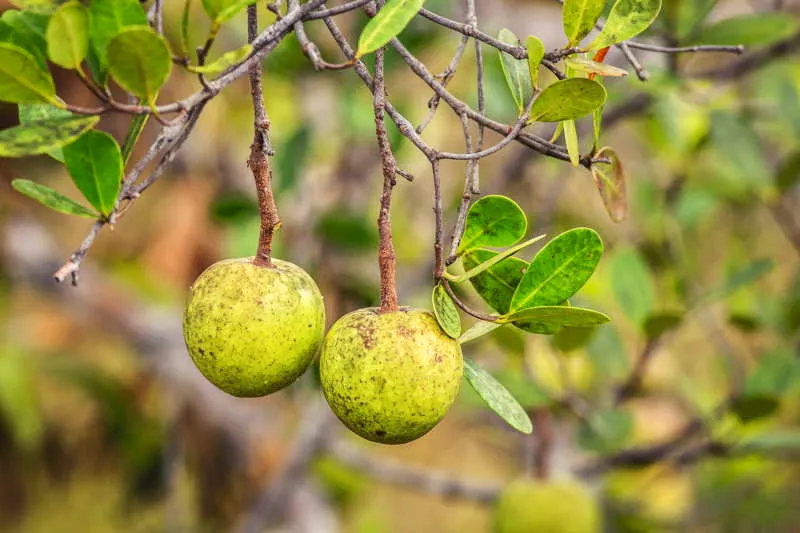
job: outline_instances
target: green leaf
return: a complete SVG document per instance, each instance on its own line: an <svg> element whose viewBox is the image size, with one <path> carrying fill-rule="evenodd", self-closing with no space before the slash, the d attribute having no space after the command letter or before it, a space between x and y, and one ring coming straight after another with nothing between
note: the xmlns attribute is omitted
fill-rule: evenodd
<svg viewBox="0 0 800 533"><path fill-rule="evenodd" d="M575 228L561 234L541 249L531 262L529 267L516 289L510 308L512 312L537 306L551 306L560 304L576 293L586 282L595 270L603 251L603 242L594 230L586 228Z"/></svg>
<svg viewBox="0 0 800 533"><path fill-rule="evenodd" d="M562 122L566 148L572 165L577 168L580 163L580 150L576 125L575 120L567 120Z"/></svg>
<svg viewBox="0 0 800 533"><path fill-rule="evenodd" d="M148 26L147 18L141 4L138 0L92 0L90 4L91 26L91 43L101 66L105 67L108 63L106 47L110 41L126 27L137 26Z"/></svg>
<svg viewBox="0 0 800 533"><path fill-rule="evenodd" d="M189 30L192 0L184 0L184 7L182 11L180 30L180 48L182 56L188 57L190 48L189 39Z"/></svg>
<svg viewBox="0 0 800 533"><path fill-rule="evenodd" d="M764 395L781 396L794 386L800 379L800 361L790 353L779 350L765 353L761 356L755 369L748 375L743 388L746 395Z"/></svg>
<svg viewBox="0 0 800 533"><path fill-rule="evenodd" d="M36 59L38 64L43 71L47 71L46 43L45 34L49 16L15 10L6 10L0 18L0 42L5 42L16 45L30 53Z"/></svg>
<svg viewBox="0 0 800 533"><path fill-rule="evenodd" d="M661 0L617 0L611 10L601 31L586 49L591 50L603 48L631 39L646 30L656 19L661 9Z"/></svg>
<svg viewBox="0 0 800 533"><path fill-rule="evenodd" d="M722 284L710 290L699 298L696 304L701 302L706 303L724 298L741 288L751 284L770 272L771 272L774 266L774 261L769 258L762 258L752 262L731 274Z"/></svg>
<svg viewBox="0 0 800 533"><path fill-rule="evenodd" d="M129 159L133 149L150 117L150 114L140 114L135 116L130 120L129 128L121 148L121 152L123 164L123 168Z"/></svg>
<svg viewBox="0 0 800 533"><path fill-rule="evenodd" d="M627 195L624 168L615 151L607 146L595 152L595 158L607 158L609 163L596 162L592 164L591 170L593 182L599 193L604 206L612 221L619 222L623 220L627 213ZM596 135L600 135L598 129Z"/></svg>
<svg viewBox="0 0 800 533"><path fill-rule="evenodd" d="M649 267L644 261L638 251L632 248L624 248L616 251L611 259L610 269L611 287L617 301L624 313L638 326L643 326L645 321L652 311L655 303L655 284L652 273Z"/></svg>
<svg viewBox="0 0 800 533"><path fill-rule="evenodd" d="M601 106L595 110L592 117L593 121L593 148L592 150L595 154L597 151L597 147L599 146L603 113L603 106Z"/></svg>
<svg viewBox="0 0 800 533"><path fill-rule="evenodd" d="M12 187L19 192L58 212L66 214L79 216L89 218L97 218L98 214L69 198L46 186L24 179L16 179L11 182Z"/></svg>
<svg viewBox="0 0 800 533"><path fill-rule="evenodd" d="M599 453L610 453L620 450L626 443L633 433L634 425L633 417L628 412L622 411L600 411L592 415L588 422L584 422L578 427L577 442L583 449Z"/></svg>
<svg viewBox="0 0 800 533"><path fill-rule="evenodd" d="M761 13L730 18L702 28L694 41L699 44L716 45L742 45L749 46L768 45L792 37L800 28L800 21L792 15L777 13Z"/></svg>
<svg viewBox="0 0 800 533"><path fill-rule="evenodd" d="M608 325L597 329L586 348L587 354L592 363L594 372L599 379L606 383L613 381L619 381L627 378L630 371L631 363L616 328L612 325Z"/></svg>
<svg viewBox="0 0 800 533"><path fill-rule="evenodd" d="M565 59L565 64L574 71L577 71L609 77L626 77L628 74L626 70L610 65L606 63L593 61L588 59L571 56Z"/></svg>
<svg viewBox="0 0 800 533"><path fill-rule="evenodd" d="M527 325L546 328L577 327L590 327L604 324L610 322L610 318L603 313L588 309L565 306L537 306L509 313L498 317L498 323L523 323Z"/></svg>
<svg viewBox="0 0 800 533"><path fill-rule="evenodd" d="M523 408L503 385L487 372L468 358L464 358L464 373L467 380L472 387L491 409L516 430L529 435L533 429L532 422Z"/></svg>
<svg viewBox="0 0 800 533"><path fill-rule="evenodd" d="M467 270L458 276L445 273L445 277L450 281L458 283L468 280L489 269L507 258L545 238L547 236L543 234L532 238L521 243L515 245L495 255L483 262Z"/></svg>
<svg viewBox="0 0 800 533"><path fill-rule="evenodd" d="M676 328L681 324L683 317L683 312L674 311L672 312L662 312L648 316L644 323L643 329L648 339L655 339Z"/></svg>
<svg viewBox="0 0 800 533"><path fill-rule="evenodd" d="M445 333L452 338L457 340L461 333L461 325L459 313L455 304L444 288L441 283L435 286L432 293L432 304L435 316L440 326Z"/></svg>
<svg viewBox="0 0 800 533"><path fill-rule="evenodd" d="M771 395L754 394L737 397L731 404L731 411L743 422L748 422L767 417L776 412L780 404L777 398Z"/></svg>
<svg viewBox="0 0 800 533"><path fill-rule="evenodd" d="M171 55L164 39L149 28L141 27L129 27L122 30L108 42L107 55L109 72L119 84L123 88L132 94L152 104L156 97L159 90L166 81L172 67Z"/></svg>
<svg viewBox="0 0 800 533"><path fill-rule="evenodd" d="M214 22L219 25L225 23L247 7L248 6L256 3L256 0L223 0L217 3L224 5L222 8L214 19Z"/></svg>
<svg viewBox="0 0 800 533"><path fill-rule="evenodd" d="M788 191L794 187L800 180L800 149L797 149L782 162L778 170L775 181L778 189L781 193Z"/></svg>
<svg viewBox="0 0 800 533"><path fill-rule="evenodd" d="M491 308L502 314L508 312L513 294L528 267L528 263L520 258L508 257L484 271L470 278L470 282L481 297ZM500 254L494 251L483 249L474 249L465 253L462 258L465 269L470 270Z"/></svg>
<svg viewBox="0 0 800 533"><path fill-rule="evenodd" d="M18 111L20 125L24 125L37 121L58 118L64 118L73 117L72 113L66 110L54 106L50 104L19 104ZM63 153L61 148L56 148L46 153L56 160L63 163Z"/></svg>
<svg viewBox="0 0 800 533"><path fill-rule="evenodd" d="M749 197L752 192L760 192L772 187L773 179L773 171L761 147L761 137L752 126L752 121L723 110L716 110L711 113L710 143L718 159L714 169L720 178L724 179L728 189L733 189L743 197Z"/></svg>
<svg viewBox="0 0 800 533"><path fill-rule="evenodd" d="M16 103L34 103L51 102L55 100L55 87L49 72L42 70L34 57L27 51L15 45L7 43L0 43L0 101Z"/></svg>
<svg viewBox="0 0 800 533"><path fill-rule="evenodd" d="M38 14L49 14L56 10L59 3L57 0L11 0L10 3L22 9Z"/></svg>
<svg viewBox="0 0 800 533"><path fill-rule="evenodd" d="M356 59L377 50L387 44L403 30L424 5L425 0L388 0L375 16L365 26L359 38Z"/></svg>
<svg viewBox="0 0 800 533"><path fill-rule="evenodd" d="M565 0L563 4L563 26L565 34L568 39L570 47L575 46L592 31L604 8L605 4L605 0Z"/></svg>
<svg viewBox="0 0 800 533"><path fill-rule="evenodd" d="M247 44L237 49L227 52L211 63L203 66L189 66L188 69L192 72L208 75L216 74L224 71L230 67L239 63L248 57L251 53L253 49L252 45Z"/></svg>
<svg viewBox="0 0 800 533"><path fill-rule="evenodd" d="M499 51L501 67L508 87L520 114L524 110L533 93L531 72L529 65L526 61L517 59L503 51ZM498 33L498 40L512 46L519 46L519 41L515 34L509 30L504 28Z"/></svg>
<svg viewBox="0 0 800 533"><path fill-rule="evenodd" d="M78 69L86 56L89 48L89 12L83 5L76 1L71 1L60 6L52 16L47 27L47 51L49 59L54 63L66 69Z"/></svg>
<svg viewBox="0 0 800 533"><path fill-rule="evenodd" d="M596 327L562 327L553 337L553 344L561 353L568 353L581 348L587 344L592 338L597 329Z"/></svg>
<svg viewBox="0 0 800 533"><path fill-rule="evenodd" d="M800 450L800 430L794 429L772 431L749 437L745 437L733 446L733 450L738 452L749 453L775 452L786 451L790 452Z"/></svg>
<svg viewBox="0 0 800 533"><path fill-rule="evenodd" d="M528 36L526 40L526 45L528 56L528 65L532 86L537 88L539 85L539 71L540 65L544 57L545 53L544 45L540 39L534 36Z"/></svg>
<svg viewBox="0 0 800 533"><path fill-rule="evenodd" d="M564 80L557 81L543 90L533 103L530 122L558 122L580 118L594 111L604 104L607 96L605 88L596 81L585 78L571 78Z"/></svg>
<svg viewBox="0 0 800 533"><path fill-rule="evenodd" d="M30 456L30 452L38 453L42 444L45 431L44 412L40 404L40 396L36 381L38 370L37 366L38 360L33 358L28 352L13 350L6 347L0 352L0 418L3 422L4 432L4 443L16 450L27 452L19 454L20 460ZM9 437L13 442L8 442Z"/></svg>
<svg viewBox="0 0 800 533"><path fill-rule="evenodd" d="M523 238L527 230L527 218L518 204L509 198L498 195L487 195L471 205L467 215L465 229L458 248L458 253L471 249L481 247L499 247L513 245Z"/></svg>
<svg viewBox="0 0 800 533"><path fill-rule="evenodd" d="M0 131L0 157L19 157L44 153L63 146L73 141L95 125L99 121L99 116L74 116L76 117L56 118L37 121Z"/></svg>
<svg viewBox="0 0 800 533"><path fill-rule="evenodd" d="M458 338L458 343L463 344L479 338L486 335L503 326L503 325L496 322L478 321Z"/></svg>
<svg viewBox="0 0 800 533"><path fill-rule="evenodd" d="M122 158L120 149L115 139L106 133L98 131L90 131L85 134L64 148L65 163L72 180L90 204L107 217L114 208L121 183L122 173Z"/></svg>

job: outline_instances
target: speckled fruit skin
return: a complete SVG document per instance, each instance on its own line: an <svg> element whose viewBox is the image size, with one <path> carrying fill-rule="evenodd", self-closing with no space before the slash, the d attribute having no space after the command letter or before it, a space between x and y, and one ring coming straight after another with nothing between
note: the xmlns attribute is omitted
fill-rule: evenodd
<svg viewBox="0 0 800 533"><path fill-rule="evenodd" d="M431 313L424 310L403 308L394 312L379 313L374 307L352 312L340 318L332 327L324 340L320 360L320 373L323 392L332 410L347 427L365 439L386 444L401 444L417 439L432 429L444 416L458 394L463 372L463 360L459 343L444 333Z"/></svg>
<svg viewBox="0 0 800 533"><path fill-rule="evenodd" d="M192 286L184 314L184 337L189 353L200 372L212 383L229 394L240 397L254 397L266 395L288 386L304 373L318 350L324 333L325 317L323 298L313 279L301 268L289 262L273 259L274 268L253 265L251 257L219 261L202 273Z"/></svg>
<svg viewBox="0 0 800 533"><path fill-rule="evenodd" d="M564 481L542 482L529 479L519 479L511 483L504 489L495 505L494 514L494 533L600 533L602 527L601 512L597 501L587 487L575 481Z"/></svg>

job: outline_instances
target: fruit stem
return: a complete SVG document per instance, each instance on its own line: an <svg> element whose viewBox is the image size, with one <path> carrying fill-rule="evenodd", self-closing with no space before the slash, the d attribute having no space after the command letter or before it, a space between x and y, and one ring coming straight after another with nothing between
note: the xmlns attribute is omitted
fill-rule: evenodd
<svg viewBox="0 0 800 533"><path fill-rule="evenodd" d="M376 53L375 60L375 72L373 80L373 104L377 139L382 162L383 179L383 187L380 199L380 210L377 220L379 236L379 245L378 260L380 275L380 313L391 312L398 310L398 299L396 285L396 257L393 246L391 228L390 209L392 192L396 182L397 163L392 152L385 125L384 118L386 103L385 99L384 72L384 51L381 47Z"/></svg>
<svg viewBox="0 0 800 533"><path fill-rule="evenodd" d="M275 231L281 224L273 194L272 185L272 173L269 157L273 153L270 146L269 131L270 123L264 106L261 63L256 62L249 68L249 75L254 115L254 136L247 164L251 171L255 182L259 207L259 213L261 222L257 253L253 261L256 266L272 267L271 252L273 235ZM248 42L253 42L258 34L257 4L248 6Z"/></svg>

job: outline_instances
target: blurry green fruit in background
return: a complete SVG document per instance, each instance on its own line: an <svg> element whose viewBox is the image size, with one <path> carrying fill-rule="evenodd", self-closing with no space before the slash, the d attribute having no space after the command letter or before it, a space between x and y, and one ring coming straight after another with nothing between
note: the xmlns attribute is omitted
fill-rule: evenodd
<svg viewBox="0 0 800 533"><path fill-rule="evenodd" d="M428 432L443 418L458 393L463 373L463 362L460 345L444 333L431 313L425 310L402 308L398 311L381 313L374 307L352 312L339 319L332 327L324 340L320 362L321 381L324 394L332 410L346 426L359 435L371 441L389 444L401 444L417 439Z"/></svg>
<svg viewBox="0 0 800 533"><path fill-rule="evenodd" d="M234 396L253 397L266 395L288 386L303 374L317 352L324 334L325 314L322 296L315 282L304 270L289 262L273 259L273 268L254 265L251 257L220 261L208 268L193 284L184 315L184 336L189 353L200 372L217 387Z"/></svg>
<svg viewBox="0 0 800 533"><path fill-rule="evenodd" d="M600 533L602 526L600 509L598 503L588 488L577 481L559 481L549 482L530 479L519 479L506 486L495 505L494 514L494 529L496 533Z"/></svg>

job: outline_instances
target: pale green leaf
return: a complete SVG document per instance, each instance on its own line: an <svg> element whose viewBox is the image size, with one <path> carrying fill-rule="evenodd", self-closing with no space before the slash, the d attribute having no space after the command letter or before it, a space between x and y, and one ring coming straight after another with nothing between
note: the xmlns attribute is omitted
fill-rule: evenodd
<svg viewBox="0 0 800 533"><path fill-rule="evenodd" d="M596 81L585 78L571 78L564 80L557 81L543 90L533 103L530 122L558 122L580 118L594 111L603 105L607 96L605 88Z"/></svg>
<svg viewBox="0 0 800 533"><path fill-rule="evenodd" d="M359 38L356 57L359 58L380 48L387 44L403 30L424 5L425 0L388 0L375 16L365 26Z"/></svg>
<svg viewBox="0 0 800 533"><path fill-rule="evenodd" d="M656 20L661 8L661 0L617 0L613 6L606 20L602 30L586 49L592 50L599 49L623 42L638 35L647 29Z"/></svg>
<svg viewBox="0 0 800 533"><path fill-rule="evenodd" d="M221 73L230 67L239 63L249 56L253 49L252 45L247 44L237 49L227 52L211 63L203 66L189 66L188 69L193 72L201 74L210 75Z"/></svg>
<svg viewBox="0 0 800 533"><path fill-rule="evenodd" d="M539 69L545 54L544 46L541 40L534 36L528 36L526 40L526 45L528 56L528 64L532 85L534 87L539 87Z"/></svg>
<svg viewBox="0 0 800 533"><path fill-rule="evenodd" d="M46 37L48 58L54 63L66 69L78 69L86 56L89 48L89 12L82 4L76 1L71 1L60 6L52 16L47 27Z"/></svg>
<svg viewBox="0 0 800 533"><path fill-rule="evenodd" d="M49 72L42 70L34 57L27 51L15 45L7 43L0 43L0 101L16 103L32 103L53 102L55 98L55 86Z"/></svg>
<svg viewBox="0 0 800 533"><path fill-rule="evenodd" d="M565 34L568 39L568 46L574 46L579 44L582 39L591 32L600 16L605 5L605 0L565 0L563 4L563 26Z"/></svg>
<svg viewBox="0 0 800 533"><path fill-rule="evenodd" d="M94 126L99 120L99 116L73 116L75 117L55 118L35 121L0 131L0 157L19 157L46 153L52 150L63 146L72 142Z"/></svg>
<svg viewBox="0 0 800 533"><path fill-rule="evenodd" d="M580 163L580 150L577 129L575 120L567 120L562 123L563 127L565 142L570 161L574 167L578 167Z"/></svg>
<svg viewBox="0 0 800 533"><path fill-rule="evenodd" d="M47 207L61 213L89 218L97 218L98 214L69 198L46 186L24 179L16 179L11 182L12 187L20 193L37 201Z"/></svg>
<svg viewBox="0 0 800 533"><path fill-rule="evenodd" d="M531 421L524 409L505 387L487 372L468 358L464 358L464 375L471 386L487 404L487 405L513 428L525 434L531 434L533 427Z"/></svg>
<svg viewBox="0 0 800 533"><path fill-rule="evenodd" d="M522 112L533 94L531 71L527 62L523 60L517 59L503 51L499 51L501 67L508 87L520 113ZM498 33L498 40L507 44L514 46L519 46L519 41L515 34L509 30L504 28Z"/></svg>
<svg viewBox="0 0 800 533"><path fill-rule="evenodd" d="M55 118L62 118L73 117L72 113L64 109L59 108L51 104L19 104L18 109L18 114L20 125L24 125L33 122ZM63 153L61 148L56 148L46 153L56 160L63 163Z"/></svg>
<svg viewBox="0 0 800 533"><path fill-rule="evenodd" d="M164 39L150 28L140 27L126 27L109 41L107 48L108 68L110 73L123 89L151 104L159 90L167 80L172 66L171 55Z"/></svg>

